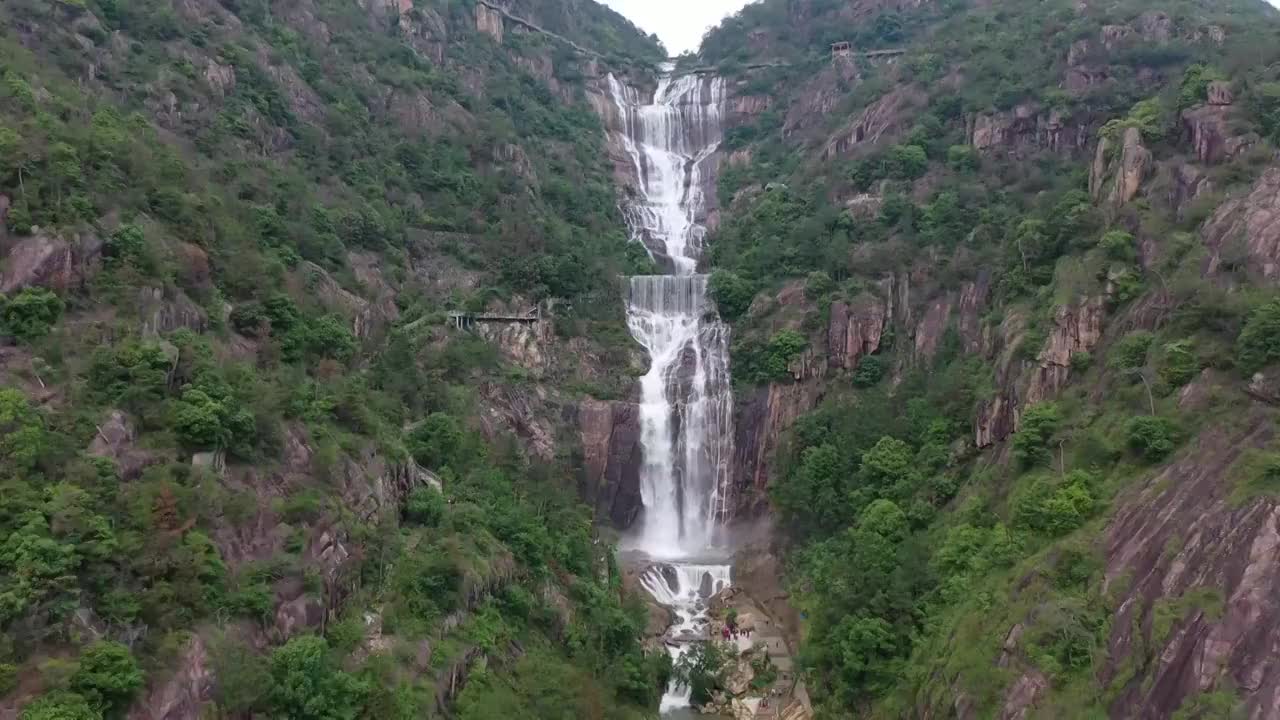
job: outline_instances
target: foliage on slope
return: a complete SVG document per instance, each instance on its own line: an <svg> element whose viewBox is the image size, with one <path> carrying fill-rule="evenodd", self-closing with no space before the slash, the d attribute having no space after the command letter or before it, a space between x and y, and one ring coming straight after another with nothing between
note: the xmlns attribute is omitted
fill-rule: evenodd
<svg viewBox="0 0 1280 720"><path fill-rule="evenodd" d="M1107 655L1119 585L1104 591L1102 534L1124 490L1142 485L1204 429L1243 428L1241 384L1276 360L1264 331L1275 315L1275 286L1236 236L1231 262L1205 272L1216 249L1196 236L1222 199L1244 196L1276 154L1277 19L1259 3L1028 4L765 2L747 9L706 36L702 60L720 63L738 79L739 93L769 97L768 106L728 132L727 148L735 156L719 187L726 220L711 242L716 270L712 286L724 316L735 319L734 376L749 383L822 383L825 401L797 423L778 460L771 498L793 543L789 578L806 618L803 661L823 716L996 715L1034 706L1055 717L1121 716L1150 684L1169 625L1195 613L1220 614L1221 592L1212 588L1156 603L1154 641L1122 662ZM824 341L831 305L869 297L891 310L878 352L843 372L814 381L794 359ZM1254 144L1231 159L1197 157L1184 128L1183 112L1205 106L1212 81L1228 82L1236 97L1229 135ZM979 413L1026 390L1014 381L1043 368L1072 378L1065 390L1018 409L1017 432L984 453L972 443ZM1089 172L1101 137L1115 146L1130 127L1152 155L1136 200L1115 201ZM928 328L906 320L927 301L978 285L992 289L977 327ZM1062 313L1092 302L1101 305L1106 331L1059 369L1049 366L1050 336L1085 330L1061 325ZM1185 717L1219 717L1249 701L1224 683L1202 694L1175 695ZM1213 189L1193 200L1176 198L1161 171L1193 166ZM831 57L828 44L850 39L858 50L895 46L906 53L893 63ZM750 301L803 286L805 318L778 332L780 301ZM1069 88L1070 57L1087 51L1106 77ZM1050 146L1044 126L1051 114L1087 142ZM979 140L975 129L987 120L1009 131ZM745 64L783 60L791 66L748 71ZM1105 169L1121 160L1114 149L1096 156ZM1267 482L1260 464L1247 472L1254 487ZM924 331L937 349L921 352Z"/></svg>
<svg viewBox="0 0 1280 720"><path fill-rule="evenodd" d="M611 278L648 261L624 241L598 121L582 100L581 71L591 61L538 34L511 36L502 46L475 30L474 3L238 2L30 2L0 8L0 250L7 254L0 306L0 495L0 695L26 719L116 717L194 662L212 670L190 700L217 712L310 718L421 717L442 713L467 669L486 668L461 699L463 716L487 717L490 702L537 716L538 686L530 662L565 680L562 699L588 717L638 717L664 685L665 656L646 657L638 646L638 609L628 606L559 463L530 463L505 439L491 445L478 430L478 388L516 375L479 339L445 331L444 309L556 301L565 328L613 338L622 322ZM600 7L566 16L558 2L529 3L549 27L622 63L654 56L658 46ZM441 474L444 494L432 489L418 464Z"/></svg>

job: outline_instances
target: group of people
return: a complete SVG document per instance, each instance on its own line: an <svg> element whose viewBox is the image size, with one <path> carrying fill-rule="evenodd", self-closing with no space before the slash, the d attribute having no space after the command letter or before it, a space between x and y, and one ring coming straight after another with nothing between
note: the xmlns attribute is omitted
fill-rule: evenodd
<svg viewBox="0 0 1280 720"><path fill-rule="evenodd" d="M721 633L723 641L728 641L731 639L735 641L740 637L749 638L751 633L751 628L740 628L735 624L726 623L722 628Z"/></svg>

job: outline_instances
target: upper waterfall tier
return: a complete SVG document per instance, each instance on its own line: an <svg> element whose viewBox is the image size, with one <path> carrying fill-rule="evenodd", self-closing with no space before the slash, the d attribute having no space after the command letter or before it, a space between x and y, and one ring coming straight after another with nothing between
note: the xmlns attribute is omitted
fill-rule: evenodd
<svg viewBox="0 0 1280 720"><path fill-rule="evenodd" d="M690 75L662 77L651 101L642 100L638 91L608 76L611 95L620 115L620 143L631 159L639 187L639 198L627 206L628 222L635 239L642 241L654 259L668 266L675 275L695 274L705 239L708 189L713 185L715 156L723 137L724 82L721 78Z"/></svg>

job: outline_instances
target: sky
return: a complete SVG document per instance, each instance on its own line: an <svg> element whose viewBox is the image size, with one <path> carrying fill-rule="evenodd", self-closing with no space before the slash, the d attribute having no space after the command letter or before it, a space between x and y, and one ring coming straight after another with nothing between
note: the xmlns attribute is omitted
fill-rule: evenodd
<svg viewBox="0 0 1280 720"><path fill-rule="evenodd" d="M646 32L657 34L671 55L678 55L686 51L696 50L705 31L747 4L750 0L601 0L606 4L625 16Z"/></svg>

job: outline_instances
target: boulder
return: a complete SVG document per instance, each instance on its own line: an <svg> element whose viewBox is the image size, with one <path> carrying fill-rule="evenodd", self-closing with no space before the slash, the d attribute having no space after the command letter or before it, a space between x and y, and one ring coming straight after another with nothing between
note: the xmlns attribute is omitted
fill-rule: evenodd
<svg viewBox="0 0 1280 720"><path fill-rule="evenodd" d="M36 286L61 291L78 288L100 268L102 241L97 235L89 232L61 236L36 229L31 236L22 239L9 250L0 273L0 293L9 294L28 287Z"/></svg>
<svg viewBox="0 0 1280 720"><path fill-rule="evenodd" d="M184 327L200 334L208 329L209 321L207 313L181 290L171 287L145 287L138 290L137 301L143 335L163 335Z"/></svg>
<svg viewBox="0 0 1280 720"><path fill-rule="evenodd" d="M188 720L204 716L206 704L210 701L214 686L213 672L209 666L209 655L203 640L197 635L192 635L180 652L170 672L157 675L164 679L152 681L143 696L134 703L127 715L128 720Z"/></svg>
<svg viewBox="0 0 1280 720"><path fill-rule="evenodd" d="M1207 101L1209 105L1218 106L1225 106L1233 104L1234 98L1232 88L1230 83L1225 81L1211 81L1207 87Z"/></svg>
<svg viewBox="0 0 1280 720"><path fill-rule="evenodd" d="M1280 283L1280 167L1271 167L1264 172L1246 196L1233 198L1219 207L1202 228L1201 237L1210 254L1205 267L1206 274L1212 275L1218 273L1226 256L1243 253L1247 260L1244 264L1245 272L1251 277L1274 284Z"/></svg>
<svg viewBox="0 0 1280 720"><path fill-rule="evenodd" d="M1116 164L1114 182L1107 202L1116 210L1136 197L1151 168L1153 155L1143 145L1140 130L1131 126L1125 130L1119 157Z"/></svg>

